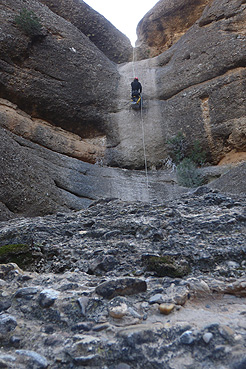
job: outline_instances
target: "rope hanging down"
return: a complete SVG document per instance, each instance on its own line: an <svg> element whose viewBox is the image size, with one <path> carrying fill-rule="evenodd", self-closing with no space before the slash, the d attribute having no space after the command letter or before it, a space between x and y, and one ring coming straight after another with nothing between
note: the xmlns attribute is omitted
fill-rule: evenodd
<svg viewBox="0 0 246 369"><path fill-rule="evenodd" d="M142 140L143 144L144 160L145 170L146 182L147 190L148 200L149 198L149 184L148 175L147 158L146 153L145 140L144 123L142 112L142 99L141 102L141 117L142 133Z"/></svg>
<svg viewBox="0 0 246 369"><path fill-rule="evenodd" d="M147 161L146 150L145 139L144 124L142 106L142 95L141 97L141 103L140 107L141 111L141 118L142 134L142 138L144 157L144 161L145 173L146 179L147 193L148 201L149 199L149 185L148 172ZM135 78L135 49L133 46L133 59L132 64L133 74L133 78Z"/></svg>
<svg viewBox="0 0 246 369"><path fill-rule="evenodd" d="M132 63L133 75L133 79L135 76L135 47L133 47L133 58Z"/></svg>

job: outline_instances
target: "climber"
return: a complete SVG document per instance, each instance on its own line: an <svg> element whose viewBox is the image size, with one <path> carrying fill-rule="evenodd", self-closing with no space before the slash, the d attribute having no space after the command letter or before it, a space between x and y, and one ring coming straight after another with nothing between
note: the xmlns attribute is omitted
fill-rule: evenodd
<svg viewBox="0 0 246 369"><path fill-rule="evenodd" d="M141 98L142 86L140 82L139 82L137 77L135 77L133 82L131 84L132 91L131 102L131 107L134 109L140 109L142 106L142 96Z"/></svg>
<svg viewBox="0 0 246 369"><path fill-rule="evenodd" d="M131 83L132 93L132 98L135 97L139 97L142 91L142 86L137 77L135 77L133 82Z"/></svg>

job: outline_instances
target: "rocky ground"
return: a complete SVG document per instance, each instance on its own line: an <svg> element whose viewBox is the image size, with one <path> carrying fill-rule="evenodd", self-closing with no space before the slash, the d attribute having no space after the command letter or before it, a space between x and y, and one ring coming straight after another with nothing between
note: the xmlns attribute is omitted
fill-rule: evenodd
<svg viewBox="0 0 246 369"><path fill-rule="evenodd" d="M206 187L201 187L173 201L158 201L150 203L127 202L111 199L96 201L85 210L35 218L23 218L1 223L0 236L0 350L0 368L32 368L151 369L155 368L176 369L215 369L241 369L246 367L246 307L245 213L246 196L224 194Z"/></svg>

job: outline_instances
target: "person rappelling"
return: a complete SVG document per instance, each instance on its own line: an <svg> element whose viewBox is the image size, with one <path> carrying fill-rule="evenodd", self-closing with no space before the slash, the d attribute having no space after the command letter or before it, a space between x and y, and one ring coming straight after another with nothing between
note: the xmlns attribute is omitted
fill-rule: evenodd
<svg viewBox="0 0 246 369"><path fill-rule="evenodd" d="M142 91L142 86L137 77L136 76L131 84L132 92L132 97L139 97Z"/></svg>
<svg viewBox="0 0 246 369"><path fill-rule="evenodd" d="M132 92L131 99L133 108L137 109L141 107L141 100L142 86L137 77L136 76L131 84Z"/></svg>

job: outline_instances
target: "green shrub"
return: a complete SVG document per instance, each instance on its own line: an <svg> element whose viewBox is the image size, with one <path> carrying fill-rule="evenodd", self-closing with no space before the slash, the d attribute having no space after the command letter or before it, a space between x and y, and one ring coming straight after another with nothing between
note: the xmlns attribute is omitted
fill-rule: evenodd
<svg viewBox="0 0 246 369"><path fill-rule="evenodd" d="M42 34L42 25L40 22L40 20L33 11L28 10L25 8L21 10L19 15L15 17L15 21L19 29L25 33L28 36L32 38L34 37Z"/></svg>
<svg viewBox="0 0 246 369"><path fill-rule="evenodd" d="M196 141L194 141L191 153L190 153L189 157L193 162L199 166L203 166L206 160L206 153L202 148L200 143L197 139Z"/></svg>
<svg viewBox="0 0 246 369"><path fill-rule="evenodd" d="M185 158L181 163L177 165L177 176L178 184L185 187L197 187L202 185L204 181L199 172L194 162L189 158Z"/></svg>
<svg viewBox="0 0 246 369"><path fill-rule="evenodd" d="M187 153L188 146L187 141L185 137L182 132L178 132L178 134L174 137L170 139L167 140L167 142L168 152L171 158L176 165L178 164L186 157Z"/></svg>

